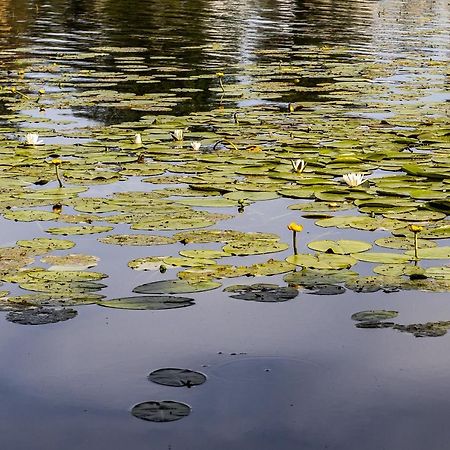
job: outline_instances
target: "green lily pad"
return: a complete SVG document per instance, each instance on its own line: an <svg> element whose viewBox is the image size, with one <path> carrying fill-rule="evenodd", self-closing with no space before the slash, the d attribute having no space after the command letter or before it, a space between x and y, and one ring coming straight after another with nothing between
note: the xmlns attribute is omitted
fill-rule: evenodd
<svg viewBox="0 0 450 450"><path fill-rule="evenodd" d="M398 311L380 310L368 310L355 313L351 316L351 319L357 321L377 321L390 319L394 318L398 316Z"/></svg>
<svg viewBox="0 0 450 450"><path fill-rule="evenodd" d="M192 283L182 280L174 279L176 280L164 280L140 285L133 289L133 292L143 294L169 294L190 293L212 290L221 286L221 283L212 281L204 281Z"/></svg>
<svg viewBox="0 0 450 450"><path fill-rule="evenodd" d="M164 368L153 371L149 374L148 379L154 383L163 385L167 386L180 387L189 387L200 385L206 382L207 378L204 374L187 369L171 368Z"/></svg>
<svg viewBox="0 0 450 450"><path fill-rule="evenodd" d="M21 240L17 241L17 245L28 248L35 249L39 251L65 250L74 247L75 243L71 241L67 240L52 238L34 238L30 240Z"/></svg>
<svg viewBox="0 0 450 450"><path fill-rule="evenodd" d="M360 261L375 263L381 263L385 264L396 263L401 264L409 261L413 258L405 254L401 254L380 252L366 252L364 253L358 253L352 254L353 257Z"/></svg>
<svg viewBox="0 0 450 450"><path fill-rule="evenodd" d="M321 269L348 269L357 262L353 256L345 255L339 255L322 253L317 255L303 254L292 255L286 258L286 261L292 264L306 268Z"/></svg>
<svg viewBox="0 0 450 450"><path fill-rule="evenodd" d="M63 227L57 228L59 227L50 228L45 231L51 234L62 235L78 235L93 234L111 231L114 227L106 226L91 226L85 225L87 226L75 226Z"/></svg>
<svg viewBox="0 0 450 450"><path fill-rule="evenodd" d="M283 251L289 248L289 245L271 240L257 240L252 242L244 241L245 242L237 241L233 241L222 247L223 251L231 255L240 255L238 256L272 253L276 252Z"/></svg>
<svg viewBox="0 0 450 450"><path fill-rule="evenodd" d="M111 308L135 310L160 310L180 308L194 305L194 299L185 297L167 296L135 296L133 297L125 297L102 301L98 302L98 305Z"/></svg>
<svg viewBox="0 0 450 450"><path fill-rule="evenodd" d="M140 419L153 422L169 422L179 420L189 415L192 409L186 404L173 401L147 401L136 405L132 408L131 413L134 416Z"/></svg>
<svg viewBox="0 0 450 450"><path fill-rule="evenodd" d="M418 259L450 259L450 246L441 246L443 247L438 247L426 248L418 249ZM414 250L409 250L404 253L409 256L414 257Z"/></svg>
<svg viewBox="0 0 450 450"><path fill-rule="evenodd" d="M328 240L324 240L322 241L313 241L308 244L308 248L321 252L334 254L347 255L352 253L356 253L363 252L372 248L371 244L362 241L348 240L340 240L336 241Z"/></svg>
<svg viewBox="0 0 450 450"><path fill-rule="evenodd" d="M99 242L106 244L118 245L123 246L125 245L136 246L168 245L177 242L174 238L162 236L155 235L141 234L134 234L128 235L109 235L98 239Z"/></svg>
<svg viewBox="0 0 450 450"><path fill-rule="evenodd" d="M414 237L407 238L409 237L388 237L386 238L382 238L375 240L375 244L381 247L387 248L407 250L414 249ZM424 240L422 239L418 239L418 248L429 248L436 247L437 244L431 241Z"/></svg>
<svg viewBox="0 0 450 450"><path fill-rule="evenodd" d="M40 221L46 221L57 220L60 216L57 214L52 212L40 210L13 210L15 211L10 211L3 213L4 218L10 220L27 222Z"/></svg>

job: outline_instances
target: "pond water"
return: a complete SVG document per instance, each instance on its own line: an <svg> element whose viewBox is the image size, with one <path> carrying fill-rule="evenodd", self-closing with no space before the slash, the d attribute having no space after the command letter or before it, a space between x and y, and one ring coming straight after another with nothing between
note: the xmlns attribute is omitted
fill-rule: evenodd
<svg viewBox="0 0 450 450"><path fill-rule="evenodd" d="M314 449L447 449L450 436L445 418L449 407L450 237L448 188L450 184L449 73L449 6L445 0L326 1L260 0L245 1L3 0L0 4L0 271L1 447L10 450L93 449ZM189 405L189 415L176 421L141 420L130 413L137 403L171 401ZM170 387L148 381L149 373L160 368L185 368L205 374L208 380L199 386ZM363 184L349 187L342 177L349 173L363 173ZM27 133L38 133L42 144L26 145ZM292 223L300 223L294 256ZM169 288L152 282L176 280Z"/></svg>

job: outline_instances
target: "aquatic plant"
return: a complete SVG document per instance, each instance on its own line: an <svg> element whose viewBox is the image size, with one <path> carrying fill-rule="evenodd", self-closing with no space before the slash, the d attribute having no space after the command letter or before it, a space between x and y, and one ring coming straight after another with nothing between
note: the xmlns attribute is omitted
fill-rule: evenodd
<svg viewBox="0 0 450 450"><path fill-rule="evenodd" d="M349 173L343 175L343 179L348 186L352 187L356 187L360 185L365 181L363 173Z"/></svg>
<svg viewBox="0 0 450 450"><path fill-rule="evenodd" d="M178 141L182 141L184 137L184 130L180 129L176 129L170 133L173 139L173 140Z"/></svg>
<svg viewBox="0 0 450 450"><path fill-rule="evenodd" d="M41 140L39 140L39 134L37 133L27 133L25 136L25 141L26 145L33 146L39 145L43 145L45 143Z"/></svg>
<svg viewBox="0 0 450 450"><path fill-rule="evenodd" d="M201 142L199 141L192 141L191 144L190 144L192 148L196 151L198 151L201 147Z"/></svg>
<svg viewBox="0 0 450 450"><path fill-rule="evenodd" d="M418 247L419 249L418 240L418 235L422 230L423 232L423 227L419 225L418 225L413 224L409 225L409 230L413 232L414 236L414 256L417 261L419 259L418 254Z"/></svg>
<svg viewBox="0 0 450 450"><path fill-rule="evenodd" d="M306 166L306 162L304 160L300 159L294 159L296 160L291 160L291 162L293 169L294 172L299 173L301 174L304 170Z"/></svg>
<svg viewBox="0 0 450 450"><path fill-rule="evenodd" d="M293 247L294 255L298 255L297 246L296 236L297 232L301 232L303 230L303 226L295 222L291 222L288 226L287 228L291 231L293 232Z"/></svg>
<svg viewBox="0 0 450 450"><path fill-rule="evenodd" d="M223 79L224 75L224 73L222 72L217 72L216 75L217 76L219 80L219 84L223 92L225 92L225 90L222 79Z"/></svg>
<svg viewBox="0 0 450 450"><path fill-rule="evenodd" d="M138 145L142 145L142 138L140 133L136 133L138 134L135 134L134 139L134 144Z"/></svg>
<svg viewBox="0 0 450 450"><path fill-rule="evenodd" d="M60 177L59 170L59 166L62 164L62 160L58 159L54 159L50 161L50 164L54 165L55 169L55 174L60 188L64 187Z"/></svg>

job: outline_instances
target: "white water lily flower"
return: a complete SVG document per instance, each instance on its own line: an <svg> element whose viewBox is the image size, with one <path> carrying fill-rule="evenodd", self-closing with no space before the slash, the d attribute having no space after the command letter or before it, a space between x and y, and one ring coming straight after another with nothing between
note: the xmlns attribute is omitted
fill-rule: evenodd
<svg viewBox="0 0 450 450"><path fill-rule="evenodd" d="M291 160L291 162L294 172L301 173L303 172L306 166L306 162L304 160L300 159L295 159L297 160Z"/></svg>
<svg viewBox="0 0 450 450"><path fill-rule="evenodd" d="M182 141L183 140L184 130L180 129L178 129L171 132L171 134L174 140L178 141Z"/></svg>
<svg viewBox="0 0 450 450"><path fill-rule="evenodd" d="M344 180L348 186L355 187L360 185L365 181L364 178L364 174L362 173L349 173L342 176Z"/></svg>
<svg viewBox="0 0 450 450"><path fill-rule="evenodd" d="M137 145L142 145L142 138L140 133L136 133L134 139L134 143Z"/></svg>
<svg viewBox="0 0 450 450"><path fill-rule="evenodd" d="M201 142L199 141L192 141L194 142L190 142L192 143L190 144L192 148L196 151L198 151L199 150L201 146Z"/></svg>
<svg viewBox="0 0 450 450"><path fill-rule="evenodd" d="M36 145L41 145L45 143L41 140L39 140L39 134L37 133L27 133L25 137L26 141L26 144L29 145L35 146Z"/></svg>

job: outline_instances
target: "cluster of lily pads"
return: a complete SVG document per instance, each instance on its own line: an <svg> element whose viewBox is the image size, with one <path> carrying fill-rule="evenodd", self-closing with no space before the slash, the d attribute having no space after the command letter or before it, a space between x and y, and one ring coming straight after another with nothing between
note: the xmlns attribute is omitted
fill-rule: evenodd
<svg viewBox="0 0 450 450"><path fill-rule="evenodd" d="M12 222L42 223L42 234L0 249L0 277L4 283L13 283L28 292L18 296L3 290L0 305L3 310L58 308L87 303L142 309L156 309L193 304L193 299L164 297L171 294L218 288L224 278L251 277L285 274L284 279L292 288L319 294L341 293L348 289L358 292L409 290L448 291L450 287L449 246L450 129L445 101L423 102L423 72L419 61L377 61L352 55L353 63L342 62L349 50L339 46L332 48L295 48L289 65L279 63L279 55L264 54L264 63L230 67L229 73L217 72L186 76L184 83L208 82L208 93L217 99L211 110L183 115L173 113L181 102L190 102L198 91L192 86L175 91L137 95L117 88L153 81L138 72L102 72L95 69L66 72L63 65L84 58L94 61L110 55L125 67L128 59L135 65L143 63L142 48L95 47L84 55L61 55L59 61L12 72L0 80L10 88L0 91L0 100L10 112L1 116L0 165L0 214ZM160 255L132 259L127 265L134 270L174 271L167 279L133 289L146 296L104 300L101 291L106 274L89 270L97 264L96 256L66 252L76 244L66 237L100 233L99 245L130 246L162 246ZM247 213L251 204L272 200L274 209L279 208L279 199L292 199L289 209L295 218L293 247L281 241L281 236L255 230L245 232L229 229L234 216ZM60 122L55 129L47 127L48 117L24 114L38 106L40 110L73 108L88 111L91 107L140 112L137 120L107 125L73 129ZM402 63L414 74L408 91L393 93L388 83L380 82L396 74ZM312 220L314 230L326 229L332 239L309 241L300 229ZM438 87L446 66L438 60L428 66L428 81ZM142 188L129 191L118 188L130 178L140 180ZM341 230L357 230L363 240L341 239ZM110 185L110 195L95 195L97 185ZM311 252L297 252L300 238ZM128 234L116 233L117 225L129 227ZM281 235L289 223L279 223ZM310 100L295 100L308 93ZM243 83L235 74L248 76ZM258 261L244 262L258 254ZM284 251L280 260L273 256Z"/></svg>

